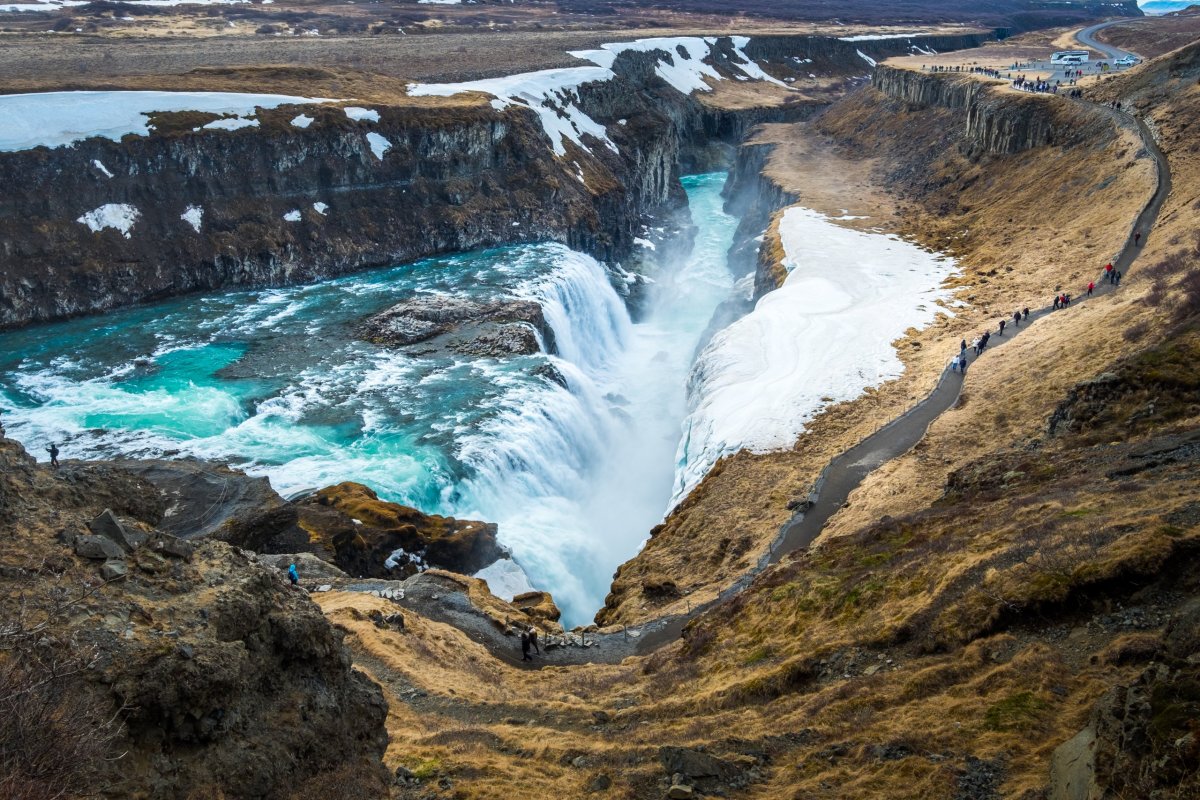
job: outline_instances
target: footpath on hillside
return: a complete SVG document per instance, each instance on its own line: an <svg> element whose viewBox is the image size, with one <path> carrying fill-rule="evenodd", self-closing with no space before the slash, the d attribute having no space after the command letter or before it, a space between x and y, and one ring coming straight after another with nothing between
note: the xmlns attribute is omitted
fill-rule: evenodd
<svg viewBox="0 0 1200 800"><path fill-rule="evenodd" d="M446 596L392 598L395 603L435 620L455 626L488 649L497 658L520 668L620 662L628 656L648 653L678 638L687 623L743 591L759 573L785 556L812 544L830 519L871 471L907 452L921 440L932 422L958 401L972 359L963 373L947 366L933 392L896 419L833 459L824 469L803 507L782 527L767 555L749 572L710 601L690 609L686 614L665 616L622 631L569 636L573 644L547 648L532 662L522 661L519 640L491 626L464 623L464 609L445 602ZM1126 274L1145 244L1172 187L1168 162L1144 121L1125 111L1064 97L1062 101L1088 103L1110 115L1117 125L1135 128L1156 165L1157 185L1154 195L1135 219L1123 247L1112 262L1114 270ZM992 335L987 351L1003 345L1026 331L1034 322L1054 313L1070 313L1070 308L1059 310L1050 305L1033 310L1016 326L1008 326L1002 335ZM1091 297L1101 296L1119 288L1098 274ZM1077 36L1089 35L1112 22L1081 29ZM1070 305L1089 301L1085 286Z"/></svg>

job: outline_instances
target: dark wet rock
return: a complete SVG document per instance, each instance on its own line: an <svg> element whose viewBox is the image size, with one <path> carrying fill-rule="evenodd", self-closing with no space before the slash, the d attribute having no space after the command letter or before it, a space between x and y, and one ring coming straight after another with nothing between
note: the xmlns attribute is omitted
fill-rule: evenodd
<svg viewBox="0 0 1200 800"><path fill-rule="evenodd" d="M564 388L569 388L568 382L565 376L551 363L548 361L533 370L533 374L543 378Z"/></svg>
<svg viewBox="0 0 1200 800"><path fill-rule="evenodd" d="M451 351L467 355L497 357L534 354L540 351L539 338L553 351L553 333L545 321L541 306L534 302L516 299L484 301L438 295L416 295L392 306L388 309L365 320L357 328L358 336L377 344L400 348L420 356Z"/></svg>

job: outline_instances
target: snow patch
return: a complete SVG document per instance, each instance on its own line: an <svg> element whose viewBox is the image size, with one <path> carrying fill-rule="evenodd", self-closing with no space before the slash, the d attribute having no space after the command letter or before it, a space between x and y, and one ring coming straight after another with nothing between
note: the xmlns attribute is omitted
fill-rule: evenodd
<svg viewBox="0 0 1200 800"><path fill-rule="evenodd" d="M355 121L361 121L365 120L375 122L380 122L380 115L377 110L358 107L345 107L343 110L348 118Z"/></svg>
<svg viewBox="0 0 1200 800"><path fill-rule="evenodd" d="M211 130L224 130L231 131L249 127L259 127L259 123L256 119L244 117L233 117L216 120L206 124L201 128Z"/></svg>
<svg viewBox="0 0 1200 800"><path fill-rule="evenodd" d="M180 218L185 221L198 233L200 232L203 215L203 210L201 206L189 205Z"/></svg>
<svg viewBox="0 0 1200 800"><path fill-rule="evenodd" d="M376 158L382 160L385 154L392 146L389 140L377 133L372 132L365 135L372 152Z"/></svg>
<svg viewBox="0 0 1200 800"><path fill-rule="evenodd" d="M656 250L656 245L652 242L646 239L635 237L634 240L634 244L652 251Z"/></svg>
<svg viewBox="0 0 1200 800"><path fill-rule="evenodd" d="M917 36L928 35L928 32L922 31L921 32L889 34L868 34L844 37L838 37L839 41L851 42L870 41L874 41L894 39L907 39Z"/></svg>
<svg viewBox="0 0 1200 800"><path fill-rule="evenodd" d="M586 83L610 80L614 75L607 67L579 67L547 70L469 82L446 84L409 84L408 89L409 96L450 96L468 92L481 92L496 97L490 104L499 112L513 105L528 108L536 113L556 155L566 155L564 139L571 141L583 150L591 151L583 143L582 136L588 133L617 153L617 147L608 137L606 130L577 107L579 87Z"/></svg>
<svg viewBox="0 0 1200 800"><path fill-rule="evenodd" d="M108 178L113 178L114 176L112 172L108 170L104 164L97 159L92 162L94 166Z"/></svg>
<svg viewBox="0 0 1200 800"><path fill-rule="evenodd" d="M85 225L94 232L98 232L106 228L112 228L122 233L125 238L130 238L130 230L141 214L136 207L126 204L113 203L103 205L79 217L76 221Z"/></svg>
<svg viewBox="0 0 1200 800"><path fill-rule="evenodd" d="M305 114L300 114L292 119L290 123L295 127L305 129L309 127L314 120L314 118Z"/></svg>
<svg viewBox="0 0 1200 800"><path fill-rule="evenodd" d="M319 214L325 216L329 207L326 203L322 202L315 202L313 205L313 209Z"/></svg>
<svg viewBox="0 0 1200 800"><path fill-rule="evenodd" d="M118 141L126 134L149 135L147 114L156 111L200 111L221 114L253 115L257 108L273 108L286 104L302 104L331 102L327 99L282 95L212 92L114 91L77 91L0 95L0 151L24 150L39 146L56 147L67 145L92 137L102 137Z"/></svg>
<svg viewBox="0 0 1200 800"><path fill-rule="evenodd" d="M511 601L513 597L535 590L527 574L516 562L510 559L500 559L476 573L473 577L486 581L489 589L494 596L506 601Z"/></svg>
<svg viewBox="0 0 1200 800"><path fill-rule="evenodd" d="M936 304L952 296L938 286L956 269L955 262L898 238L848 229L809 209L794 206L786 210L779 226L788 275L782 287L762 297L752 312L718 333L699 355L689 380L689 409L677 457L678 469L672 505L682 500L720 457L745 449L760 453L792 446L809 421L828 404L854 399L866 389L899 376L904 368L891 344L909 328L927 325L942 311Z"/></svg>
<svg viewBox="0 0 1200 800"><path fill-rule="evenodd" d="M289 222L299 222L301 219L301 212L297 208L284 214L283 219Z"/></svg>
<svg viewBox="0 0 1200 800"><path fill-rule="evenodd" d="M873 68L877 66L877 61L865 54L860 50L856 50L857 54L869 64Z"/></svg>

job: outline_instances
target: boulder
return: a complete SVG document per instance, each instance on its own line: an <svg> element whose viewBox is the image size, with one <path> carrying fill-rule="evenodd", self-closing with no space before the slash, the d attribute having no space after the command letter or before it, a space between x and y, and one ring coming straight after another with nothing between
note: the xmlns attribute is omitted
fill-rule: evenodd
<svg viewBox="0 0 1200 800"><path fill-rule="evenodd" d="M541 621L557 622L561 616L560 610L554 602L550 593L541 591L532 591L514 596L511 601L512 605L533 619Z"/></svg>
<svg viewBox="0 0 1200 800"><path fill-rule="evenodd" d="M510 355L525 355L540 352L539 336L553 352L553 332L545 321L541 306L533 301L513 299L478 301L465 298L430 295L415 295L360 323L356 332L363 338L377 344L404 349L419 355L453 352L478 356L502 357Z"/></svg>
<svg viewBox="0 0 1200 800"><path fill-rule="evenodd" d="M148 541L147 547L156 553L181 558L185 560L190 560L196 548L194 544L174 536L157 531Z"/></svg>
<svg viewBox="0 0 1200 800"><path fill-rule="evenodd" d="M709 778L724 782L732 781L741 776L742 770L733 763L693 749L670 746L662 746L659 751L659 757L667 773L672 774L678 773L688 778L696 779Z"/></svg>
<svg viewBox="0 0 1200 800"><path fill-rule="evenodd" d="M685 784L676 784L671 786L666 796L671 800L688 800L696 796L695 791L693 787Z"/></svg>
<svg viewBox="0 0 1200 800"><path fill-rule="evenodd" d="M101 577L106 581L113 581L125 578L128 573L128 568L124 560L110 559L101 566L100 573Z"/></svg>
<svg viewBox="0 0 1200 800"><path fill-rule="evenodd" d="M452 572L471 575L508 554L496 541L497 527L493 524L425 514L413 508L381 500L372 490L360 484L348 482L324 489L297 503L300 526L306 530L314 551L331 553L331 560L344 572L357 577L407 577L425 566L439 567ZM389 568L386 563L398 549L405 553Z"/></svg>
<svg viewBox="0 0 1200 800"><path fill-rule="evenodd" d="M105 537L116 543L126 552L131 552L146 540L145 535L138 532L127 531L110 509L106 509L86 524L93 535Z"/></svg>
<svg viewBox="0 0 1200 800"><path fill-rule="evenodd" d="M1096 734L1093 728L1089 727L1082 730L1072 738L1055 749L1051 759L1051 776L1048 800L1094 800L1102 795L1096 784L1095 765Z"/></svg>
<svg viewBox="0 0 1200 800"><path fill-rule="evenodd" d="M74 543L75 553L84 558L100 560L121 559L125 556L125 550L113 540L106 537L94 535L82 535L76 537Z"/></svg>

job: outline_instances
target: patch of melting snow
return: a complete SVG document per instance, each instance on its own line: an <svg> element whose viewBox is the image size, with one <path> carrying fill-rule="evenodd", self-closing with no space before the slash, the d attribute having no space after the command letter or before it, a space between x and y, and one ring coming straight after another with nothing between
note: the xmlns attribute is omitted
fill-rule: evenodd
<svg viewBox="0 0 1200 800"><path fill-rule="evenodd" d="M857 54L869 64L873 68L877 66L877 62L872 58L864 53L860 50L856 50Z"/></svg>
<svg viewBox="0 0 1200 800"><path fill-rule="evenodd" d="M372 152L378 160L382 160L385 154L392 146L389 140L377 133L372 132L365 135Z"/></svg>
<svg viewBox="0 0 1200 800"><path fill-rule="evenodd" d="M149 135L148 114L157 111L193 111L250 116L259 108L275 108L281 105L331 102L331 99L283 95L213 92L122 91L76 91L0 95L0 151L18 151L40 146L55 147L67 145L93 137L102 137L117 141L127 134Z"/></svg>
<svg viewBox="0 0 1200 800"><path fill-rule="evenodd" d="M582 136L588 133L617 153L617 147L608 137L606 130L577 107L579 87L587 83L608 81L614 76L606 67L578 67L546 70L469 82L446 84L409 84L408 89L409 96L451 96L468 92L481 92L495 97L491 104L498 112L512 106L527 107L536 113L556 155L566 155L564 140L569 140L582 149L590 151L583 143Z"/></svg>
<svg viewBox="0 0 1200 800"><path fill-rule="evenodd" d="M112 172L108 170L104 164L100 160L96 159L92 162L94 166L108 178L113 178L114 176Z"/></svg>
<svg viewBox="0 0 1200 800"><path fill-rule="evenodd" d="M195 205L189 205L180 218L185 221L198 233L200 232L203 215L203 208Z"/></svg>
<svg viewBox="0 0 1200 800"><path fill-rule="evenodd" d="M516 562L510 559L500 559L476 573L473 577L486 581L489 589L494 596L506 601L511 601L513 597L535 590L527 574Z"/></svg>
<svg viewBox="0 0 1200 800"><path fill-rule="evenodd" d="M350 106L343 109L348 118L355 121L365 121L380 122L380 115L377 110Z"/></svg>
<svg viewBox="0 0 1200 800"><path fill-rule="evenodd" d="M94 232L99 232L106 228L112 228L119 231L126 238L131 238L130 233L131 228L140 216L139 210L130 204L112 203L103 205L80 216L76 221L85 225Z"/></svg>
<svg viewBox="0 0 1200 800"><path fill-rule="evenodd" d="M259 120L245 117L234 117L216 120L206 124L201 128L209 130L222 130L231 131L249 127L259 127Z"/></svg>
<svg viewBox="0 0 1200 800"><path fill-rule="evenodd" d="M470 92L480 92L494 96L492 107L499 111L515 105L529 108L537 114L557 156L566 155L564 140L569 140L586 151L582 137L586 134L598 139L614 152L619 150L608 136L606 129L578 108L579 90L584 84L609 81L615 77L611 68L620 54L628 51L663 54L656 60L655 73L682 94L713 90L708 81L719 81L723 77L712 65L705 62L719 41L716 37L658 37L627 42L603 44L599 49L573 51L569 54L596 66L545 70L477 81L445 84L409 84L409 96L450 96ZM742 51L750 39L730 36L735 58L727 61L748 79L769 81L786 87L785 83L769 75ZM617 124L626 125L628 120L621 119Z"/></svg>
<svg viewBox="0 0 1200 800"><path fill-rule="evenodd" d="M290 124L297 128L306 129L315 121L314 118L305 114L301 114L291 119Z"/></svg>
<svg viewBox="0 0 1200 800"><path fill-rule="evenodd" d="M284 220L290 222L299 222L301 219L301 213L299 209L294 209L282 215Z"/></svg>
<svg viewBox="0 0 1200 800"><path fill-rule="evenodd" d="M327 212L329 207L326 203L322 202L313 202L313 208L319 215L325 216Z"/></svg>
<svg viewBox="0 0 1200 800"><path fill-rule="evenodd" d="M954 261L896 237L849 229L810 209L792 206L785 211L779 227L788 275L782 287L763 296L750 313L715 335L698 357L689 380L689 412L677 458L678 470L672 506L683 499L719 458L744 449L760 453L792 446L809 421L829 404L854 399L867 388L899 376L904 368L891 343L911 327L924 327L945 311L933 304L953 297L940 284L957 269Z"/></svg>

